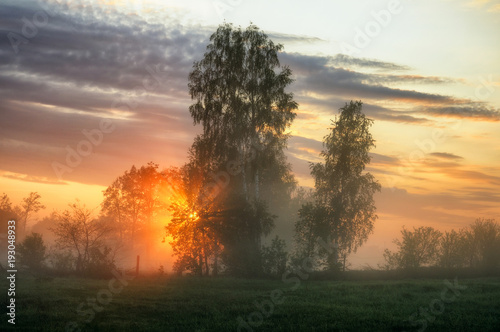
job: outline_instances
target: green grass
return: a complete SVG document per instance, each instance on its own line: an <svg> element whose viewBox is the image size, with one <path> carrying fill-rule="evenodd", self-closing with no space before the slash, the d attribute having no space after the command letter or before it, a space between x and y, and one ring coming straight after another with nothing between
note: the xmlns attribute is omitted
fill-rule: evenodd
<svg viewBox="0 0 500 332"><path fill-rule="evenodd" d="M82 331L238 331L238 316L248 322L249 317L255 319L254 325L249 325L253 331L418 331L426 321L426 331L500 331L500 278L458 279L459 284L467 287L450 303L442 303L444 307L439 306L439 299L446 286L441 280L341 281L301 281L298 289L291 289L296 283L286 283L280 280L255 280L224 278L145 278L134 279L118 293L113 295L111 303L96 308L101 309L89 323L83 321L90 316L90 307L86 304L80 308L88 313L81 315L77 313L78 306L89 298L95 298L100 291L108 289L109 280L93 280L73 278L56 278L52 280L37 281L32 278L19 278L16 283L16 328L7 323L8 316L3 314L0 330L10 329L20 331L63 331L69 322L76 322ZM273 294L277 300L270 315L259 313L255 303L269 302ZM426 308L427 313L421 314L410 323L410 315L419 312L419 308ZM5 279L0 282L2 289L8 289ZM7 305L7 296L4 295L3 308ZM267 313L271 310L268 304L263 310ZM433 303L436 307L432 314L430 307ZM454 293L448 292L446 296L451 297ZM245 327L240 331L251 331Z"/></svg>

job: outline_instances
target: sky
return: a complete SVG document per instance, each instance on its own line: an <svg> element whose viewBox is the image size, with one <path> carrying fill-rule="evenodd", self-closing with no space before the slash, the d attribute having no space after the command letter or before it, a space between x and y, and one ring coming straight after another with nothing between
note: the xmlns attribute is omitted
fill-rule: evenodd
<svg viewBox="0 0 500 332"><path fill-rule="evenodd" d="M351 100L362 100L364 113L374 121L372 133L377 145L372 151L372 162L367 168L382 185L382 191L375 196L378 216L373 234L351 259L353 267L381 264L383 248L391 248L402 227L432 226L443 231L466 226L478 218L500 218L500 1L485 0L291 1L230 0L210 1L160 1L148 0L86 1L82 0L16 1L6 0L0 6L0 193L5 192L15 204L32 191L39 191L47 208L39 217L66 206L77 198L96 209L102 200L102 191L132 165L141 166L152 160L162 167L181 166L187 159L187 151L200 128L193 125L188 109L191 102L187 87L189 73L194 62L202 58L210 36L222 22L227 22L244 28L253 22L274 41L285 45L279 61L291 68L295 81L289 88L299 105L286 154L300 185L313 186L308 163L318 162L323 140L340 107ZM278 230L293 229L293 224L279 225Z"/></svg>

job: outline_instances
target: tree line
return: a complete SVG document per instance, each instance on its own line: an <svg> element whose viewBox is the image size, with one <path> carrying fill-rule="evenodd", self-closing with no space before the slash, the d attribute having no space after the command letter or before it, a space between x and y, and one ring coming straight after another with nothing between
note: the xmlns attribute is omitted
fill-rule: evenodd
<svg viewBox="0 0 500 332"><path fill-rule="evenodd" d="M457 231L453 229L449 231L441 232L432 227L420 227L409 230L403 227L401 231L402 238L393 240L398 248L393 252L387 249L384 252L385 263L381 267L385 269L402 269L407 270L416 269L427 266L435 266L443 268L465 268L494 269L500 267L500 225L493 219L478 218L474 223Z"/></svg>
<svg viewBox="0 0 500 332"><path fill-rule="evenodd" d="M13 206L8 196L4 193L0 201L0 218L6 226L8 220L17 220L16 239L20 243L17 250L20 263L34 271L48 269L52 272L63 274L71 273L86 276L102 276L111 274L112 269L116 268L116 259L132 253L142 252L152 244L150 234L162 232L159 221L167 209L167 201L163 199L162 188L166 188L166 181L162 181L164 174L158 170L158 164L150 163L139 168L134 166L116 179L103 193L103 201L99 207L90 208L78 200L73 203L68 204L68 208L62 211L54 211L31 227L31 235L25 231L27 220L43 207L40 194L34 192L24 199L21 206ZM46 243L53 243L49 248Z"/></svg>

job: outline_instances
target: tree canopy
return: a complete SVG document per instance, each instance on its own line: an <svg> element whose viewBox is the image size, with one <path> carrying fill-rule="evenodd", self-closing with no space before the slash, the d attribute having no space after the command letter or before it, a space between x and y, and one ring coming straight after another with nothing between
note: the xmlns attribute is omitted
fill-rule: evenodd
<svg viewBox="0 0 500 332"><path fill-rule="evenodd" d="M277 55L284 47L280 44L274 44L266 34L251 24L245 31L230 24L222 24L210 38L210 42L202 60L194 63L192 71L189 75L189 92L194 102L189 109L194 123L203 125L203 133L193 143L193 152L197 161L205 167L219 167L234 159L239 161L243 178L242 188L247 197L259 198L259 170L273 164L283 164L282 153L288 136L286 130L291 124L296 115L293 111L298 108L292 93L284 91L293 81L290 68L281 66ZM254 189L251 195L250 186Z"/></svg>
<svg viewBox="0 0 500 332"><path fill-rule="evenodd" d="M163 199L160 195L163 177L158 170L158 165L151 162L144 166L138 168L134 166L116 179L104 192L104 199L102 203L102 212L109 218L114 221L115 230L118 234L119 241L131 243L133 247L137 242L137 236L149 230L153 224L157 221L157 217L161 212L166 210L166 206Z"/></svg>

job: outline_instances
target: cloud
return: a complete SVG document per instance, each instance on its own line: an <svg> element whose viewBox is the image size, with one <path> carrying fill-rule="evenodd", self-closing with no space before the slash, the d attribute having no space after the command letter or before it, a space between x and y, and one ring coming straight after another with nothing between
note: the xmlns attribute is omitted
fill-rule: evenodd
<svg viewBox="0 0 500 332"><path fill-rule="evenodd" d="M500 203L500 194L496 188L491 188L472 186L466 186L457 191L456 190L456 194L463 195L469 200L473 201L486 202L491 202L496 204Z"/></svg>
<svg viewBox="0 0 500 332"><path fill-rule="evenodd" d="M437 107L426 107L416 113L426 114L438 117L460 118L465 119L477 121L497 122L500 121L500 110L486 107L481 104L476 105L478 106L474 105Z"/></svg>
<svg viewBox="0 0 500 332"><path fill-rule="evenodd" d="M73 16L60 16L45 27L38 29L38 33L27 43L19 46L19 53L15 53L7 38L1 38L0 47L13 52L4 52L2 71L5 80L15 80L22 83L28 83L40 77L45 82L70 82L81 89L89 88L116 89L127 91L133 91L143 86L143 82L152 66L160 66L160 72L169 82L169 92L185 93L186 73L192 65L194 55L203 54L203 43L208 37L195 31L184 31L175 27L153 26L137 22L126 22L144 26L140 31L133 25L102 23L89 27L82 22L75 21ZM65 26L70 22L77 27L78 33L63 30L60 25ZM14 19L8 7L0 16L2 20L6 17ZM159 92L168 92L165 89Z"/></svg>
<svg viewBox="0 0 500 332"><path fill-rule="evenodd" d="M342 95L352 97L356 97L363 100L366 99L374 100L389 99L402 101L435 103L438 104L449 104L455 101L452 97L436 94L427 93L411 90L392 88L378 84L373 84L374 77L367 81L367 75L337 68L327 68L322 71L304 78L298 86L304 90L309 89L325 95Z"/></svg>
<svg viewBox="0 0 500 332"><path fill-rule="evenodd" d="M431 121L425 118L413 116L401 111L396 111L383 107L370 104L364 104L364 110L366 115L371 118L378 120L388 121L400 123L415 124L427 124L431 122Z"/></svg>
<svg viewBox="0 0 500 332"><path fill-rule="evenodd" d="M17 55L7 37L0 40L2 62L0 66L0 111L0 151L4 159L4 170L55 180L54 162L65 164L68 149L76 149L86 138L82 132L99 128L99 121L104 118L111 119L117 130L104 136L101 144L92 148L92 154L85 158L77 168L64 174L64 180L101 184L106 184L132 164L141 164L151 160L179 165L186 158L186 151L199 129L194 126L187 110L190 103L187 87L187 78L194 60L201 58L211 32L204 28L183 27L175 24L152 24L133 16L123 19L123 15L115 11L103 12L102 7L89 5L71 14L52 3L53 13L46 26L39 28L36 35L26 43L18 45ZM300 91L330 94L330 87L324 88L325 83L339 90L327 98L329 111L342 105L351 95L359 93L360 98L372 96L375 100L396 94L416 94L375 85L383 75L375 76L332 67L332 58L282 53L282 63L289 64L302 81L291 87L297 92L297 100L325 108L317 98L308 99ZM9 31L20 34L22 17L31 17L42 8L32 2L22 5L10 1L0 15L0 19ZM298 138L290 141L290 154L299 163L318 160L321 142ZM376 119L410 123L422 123L427 120L366 103L367 114ZM404 70L403 66L372 60L344 57L333 58L359 66ZM310 37L282 35L278 38L299 41L307 41ZM100 172L86 171L101 168Z"/></svg>
<svg viewBox="0 0 500 332"><path fill-rule="evenodd" d="M394 157L389 156L377 153L371 152L370 155L372 159L371 160L371 165L390 166L395 166L399 164L399 159Z"/></svg>
<svg viewBox="0 0 500 332"><path fill-rule="evenodd" d="M212 30L198 26L178 25L175 18L166 18L164 24L148 21L137 16L120 14L112 7L78 3L79 10L67 11L73 4L65 0L60 7L55 1L48 4L50 11L47 24L39 27L33 36L17 46L17 53L8 38L0 38L0 151L3 171L33 176L32 180L58 181L52 166L54 162L65 163L69 149L77 149L78 145L88 139L83 132L98 129L101 119L110 119L117 129L103 136L102 142L92 147L92 153L83 159L79 166L66 173L63 180L107 185L132 164L140 165L152 160L166 166L183 164L187 155L187 150L200 128L193 127L188 108L191 103L187 89L188 77L193 62L202 58ZM433 125L429 115L444 114L446 109L459 109L462 117L467 104L451 96L398 88L398 84L446 84L453 81L447 78L400 73L412 69L406 66L372 59L357 58L344 55L328 56L314 56L295 53L280 53L281 64L290 66L296 79L291 88L299 105L311 107L299 116L310 121L322 120L318 116L332 116L349 99L364 100L364 112L372 119L417 125ZM43 8L35 1L20 2L8 1L3 5L0 17L3 31L22 35L23 17L31 18ZM297 173L309 174L307 161L317 161L322 142L303 137L290 139L288 154ZM270 33L285 42L316 42L314 37ZM403 101L413 110L419 105L427 105L416 112L392 107L396 101ZM483 119L498 119L498 111L484 109L479 112ZM391 163L390 159L374 155L374 163Z"/></svg>
<svg viewBox="0 0 500 332"><path fill-rule="evenodd" d="M52 166L54 161L66 165L68 149L76 150L80 143L88 140L83 131L99 130L99 121L104 118L112 120L117 130L103 136L102 143L92 147L92 153L84 158L78 166L64 174L64 180L106 185L132 164L142 164L152 160L169 165L179 165L185 159L189 145L199 129L193 127L188 108L190 102L187 88L188 74L195 58L201 57L210 34L204 29L187 29L174 24L159 25L149 23L133 16L125 16L111 9L103 15L99 6L83 4L81 10L70 13L52 2L48 8L48 24L39 27L34 35L15 49L7 38L0 38L0 134L0 149L3 170L31 176L17 176L21 181L58 182ZM43 11L36 1L21 2L7 2L0 13L0 21L4 30L22 36L22 17L32 18L35 13Z"/></svg>
<svg viewBox="0 0 500 332"><path fill-rule="evenodd" d="M295 53L284 53L282 57L282 63L288 65L293 71L297 78L293 88L298 92L298 96L311 93L320 94L323 98L332 97L340 98L344 100L355 99L374 101L394 100L415 103L422 103L434 105L451 105L461 101L451 96L429 93L386 86L385 84L408 83L433 84L450 83L452 79L435 77L426 77L415 75L385 75L361 72L334 66L330 57L322 56L312 56ZM367 62L362 59L348 57L348 62ZM394 65L380 62L375 64L380 66L384 63L388 66Z"/></svg>
<svg viewBox="0 0 500 332"><path fill-rule="evenodd" d="M425 85L446 84L455 83L458 81L450 78L432 76L410 75L373 75L369 80L370 82L375 83L391 83L420 84Z"/></svg>
<svg viewBox="0 0 500 332"><path fill-rule="evenodd" d="M467 170L459 169L446 169L445 174L451 177L464 180L464 179L471 180L475 181L476 183L480 182L482 183L489 184L497 186L500 185L500 177L496 176L489 175L482 172L476 171Z"/></svg>
<svg viewBox="0 0 500 332"><path fill-rule="evenodd" d="M463 159L463 157L454 154L442 152L432 152L434 153L430 153L429 155L440 158L444 159L459 160Z"/></svg>
<svg viewBox="0 0 500 332"><path fill-rule="evenodd" d="M294 154L287 150L285 153L287 157L288 162L290 162L293 166L293 171L296 176L300 178L311 178L310 171L310 161L297 157Z"/></svg>
<svg viewBox="0 0 500 332"><path fill-rule="evenodd" d="M320 155L323 147L323 143L317 140L300 136L292 136L288 141L288 146L286 152L288 161L292 163L293 167L293 171L298 177L305 178L310 178L310 164L324 161Z"/></svg>
<svg viewBox="0 0 500 332"><path fill-rule="evenodd" d="M24 174L15 173L7 172L0 172L1 176L5 178L23 181L43 184L60 185L64 185L68 184L63 181L52 180L45 177L40 177Z"/></svg>
<svg viewBox="0 0 500 332"><path fill-rule="evenodd" d="M317 37L309 36L296 35L290 34L286 34L280 33L273 32L269 33L266 33L270 39L271 39L276 43L290 44L291 43L312 43L321 41L321 39Z"/></svg>
<svg viewBox="0 0 500 332"><path fill-rule="evenodd" d="M481 168L477 166L473 169L469 166L464 165L460 162L463 158L454 154L444 153L431 153L428 155L437 158L427 158L420 161L419 167L415 167L412 171L424 177L423 180L431 180L426 176L439 174L443 180L447 178L447 180L455 184L460 183L464 185L471 183L482 184L482 190L486 190L489 188L496 188L500 183L500 176L489 174L493 170L486 168L481 169ZM460 182L456 182L456 178L460 180Z"/></svg>
<svg viewBox="0 0 500 332"><path fill-rule="evenodd" d="M389 189L383 187L381 192L375 196L378 212L391 215L408 220L409 216L420 225L432 225L438 228L443 227L447 228L452 227L456 228L464 226L471 223L478 216L485 212L487 208L483 203L484 192L475 190L463 191L451 193L447 192L428 193L424 194L411 193L403 189L399 188Z"/></svg>
<svg viewBox="0 0 500 332"><path fill-rule="evenodd" d="M414 113L403 111L398 111L371 103L363 102L363 111L370 119L401 123L421 125L433 124L433 121L423 117L417 117ZM312 107L317 114L323 114L333 117L340 106L342 106L346 103L346 99L334 96L325 98L315 98L310 96L298 95L297 99L301 107ZM299 117L301 117L302 113L299 113Z"/></svg>
<svg viewBox="0 0 500 332"><path fill-rule="evenodd" d="M282 65L285 65L290 67L295 75L305 75L314 72L320 71L324 69L328 63L330 57L311 55L305 55L298 53L293 53L283 52L280 57L280 61Z"/></svg>
<svg viewBox="0 0 500 332"><path fill-rule="evenodd" d="M362 58L358 58L343 54L338 54L333 57L329 58L329 63L340 68L345 66L350 67L361 67L372 68L387 71L385 70L394 71L406 71L411 69L410 67L382 61L371 59Z"/></svg>

